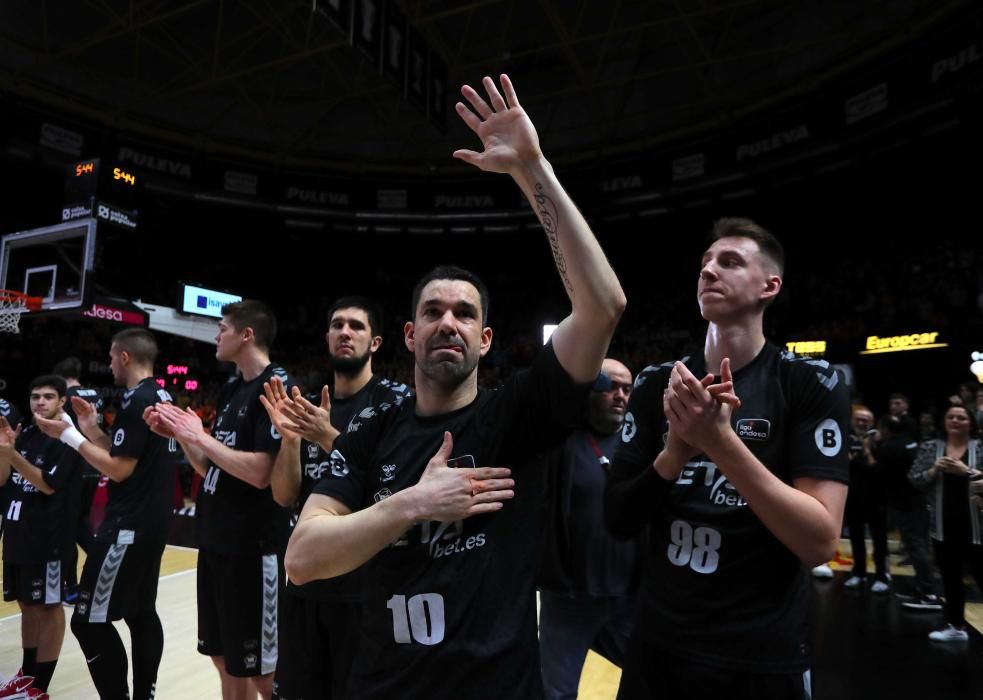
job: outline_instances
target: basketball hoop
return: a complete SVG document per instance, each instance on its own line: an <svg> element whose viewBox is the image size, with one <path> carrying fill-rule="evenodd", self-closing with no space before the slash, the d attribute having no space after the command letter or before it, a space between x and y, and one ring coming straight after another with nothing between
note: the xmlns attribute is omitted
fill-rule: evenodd
<svg viewBox="0 0 983 700"><path fill-rule="evenodd" d="M34 297L12 290L0 290L0 333L19 333L19 321L21 314L30 311L37 311L41 309L43 299L39 297Z"/></svg>

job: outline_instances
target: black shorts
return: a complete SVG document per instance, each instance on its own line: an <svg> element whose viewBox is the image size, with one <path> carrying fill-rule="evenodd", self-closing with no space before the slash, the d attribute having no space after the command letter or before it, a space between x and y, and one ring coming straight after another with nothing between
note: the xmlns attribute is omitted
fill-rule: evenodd
<svg viewBox="0 0 983 700"><path fill-rule="evenodd" d="M629 643L628 653L616 700L648 700L652 698L669 698L684 700L804 700L812 698L811 671L788 673L766 673L727 669L686 655L667 652L634 635Z"/></svg>
<svg viewBox="0 0 983 700"><path fill-rule="evenodd" d="M127 531L123 531L115 543L100 541L93 543L84 563L79 588L79 593L72 622L105 623L155 609L161 559L165 545L161 543L125 543Z"/></svg>
<svg viewBox="0 0 983 700"><path fill-rule="evenodd" d="M60 561L45 562L13 563L3 562L3 601L16 601L28 605L53 605L62 603L62 588L61 579L62 573L67 567L67 563Z"/></svg>
<svg viewBox="0 0 983 700"><path fill-rule="evenodd" d="M232 556L201 550L199 554L197 576L198 652L205 655L223 657L226 671L233 677L251 677L270 674L276 669L278 654L278 598L284 577L282 562L276 555Z"/></svg>
<svg viewBox="0 0 983 700"><path fill-rule="evenodd" d="M344 686L349 674L357 646L361 606L357 603L311 600L294 594L289 589L281 596L279 626L279 662L276 669L273 697L277 700L322 700L344 697Z"/></svg>

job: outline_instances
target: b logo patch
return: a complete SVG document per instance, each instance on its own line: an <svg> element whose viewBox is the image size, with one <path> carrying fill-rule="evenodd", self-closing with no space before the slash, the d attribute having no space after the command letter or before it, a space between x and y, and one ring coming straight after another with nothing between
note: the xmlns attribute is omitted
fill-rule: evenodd
<svg viewBox="0 0 983 700"><path fill-rule="evenodd" d="M114 435L113 442L114 446L120 446L124 442L125 436L125 432L123 428L121 428L116 431Z"/></svg>
<svg viewBox="0 0 983 700"><path fill-rule="evenodd" d="M635 435L637 431L637 427L632 412L628 412L625 414L621 438L624 443L629 443Z"/></svg>
<svg viewBox="0 0 983 700"><path fill-rule="evenodd" d="M825 419L816 429L814 434L816 445L819 450L824 456L831 457L836 456L841 451L843 444L843 440L839 426L833 419Z"/></svg>
<svg viewBox="0 0 983 700"><path fill-rule="evenodd" d="M346 477L349 473L349 469L347 465L345 457L337 450L333 450L329 458L331 473L336 477Z"/></svg>

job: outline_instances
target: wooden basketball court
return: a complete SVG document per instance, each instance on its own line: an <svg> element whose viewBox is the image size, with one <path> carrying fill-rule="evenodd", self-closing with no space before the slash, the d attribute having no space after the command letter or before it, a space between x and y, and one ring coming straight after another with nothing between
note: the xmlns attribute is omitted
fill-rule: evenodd
<svg viewBox="0 0 983 700"><path fill-rule="evenodd" d="M923 697L974 700L983 695L983 603L968 603L967 618L976 628L969 643L941 645L927 640L927 633L941 624L941 614L904 612L894 595L878 596L845 591L841 585L846 573L840 570L833 581L815 581L814 629L816 641L815 698ZM157 686L157 698L220 698L219 679L210 661L196 652L195 574L197 551L168 545L163 557L157 607L164 627L165 645ZM49 692L54 700L81 700L96 697L78 644L67 628L64 646ZM615 697L621 670L591 651L583 671L579 697L588 700L611 700ZM0 676L11 676L21 664L20 617L16 604L0 603ZM908 568L894 566L895 584L911 573ZM125 623L116 623L128 650L129 638ZM66 619L72 609L65 608Z"/></svg>

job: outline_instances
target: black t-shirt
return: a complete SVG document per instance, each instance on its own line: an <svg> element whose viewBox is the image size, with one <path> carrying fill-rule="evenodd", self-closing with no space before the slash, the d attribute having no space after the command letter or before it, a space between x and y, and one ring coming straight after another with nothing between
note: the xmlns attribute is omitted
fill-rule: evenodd
<svg viewBox="0 0 983 700"><path fill-rule="evenodd" d="M942 481L942 507L943 531L948 539L955 541L959 538L972 540L972 526L969 502L969 476L952 474L940 471L939 475ZM968 451L956 458L965 464L969 464Z"/></svg>
<svg viewBox="0 0 983 700"><path fill-rule="evenodd" d="M547 462L550 473L549 492L539 579L540 589L557 592L574 592L597 597L620 596L631 593L637 582L637 543L635 539L625 540L614 537L604 525L603 498L609 471L609 462L621 441L620 430L610 435L601 435L586 426L571 434L556 453L550 455Z"/></svg>
<svg viewBox="0 0 983 700"><path fill-rule="evenodd" d="M229 555L244 556L276 553L279 549L288 514L274 502L270 488L259 489L225 471L209 459L207 472L198 495L196 510L198 521L199 545L201 549ZM267 453L276 456L281 440L259 398L263 391L263 384L275 375L281 378L288 390L294 385L283 368L270 364L254 379L246 381L239 375L229 381L221 391L217 401L218 410L211 436L236 451Z"/></svg>
<svg viewBox="0 0 983 700"><path fill-rule="evenodd" d="M655 645L721 666L757 672L797 672L809 668L809 577L804 565L764 525L713 462L701 454L687 464L659 508L650 505L668 486L650 466L663 448L667 427L661 400L673 365L669 363L642 371L636 382L612 471L607 521L623 532L646 522L650 525L649 545L645 550L640 616L636 631ZM802 476L848 482L848 451L846 447L849 403L845 385L826 361L800 358L767 344L755 359L734 374L736 392L742 403L732 416L732 427L757 459L787 484ZM706 375L703 355L683 360L697 378Z"/></svg>
<svg viewBox="0 0 983 700"><path fill-rule="evenodd" d="M4 399L0 398L0 417L5 418L12 429L16 429L17 425L21 422L21 413L15 406ZM13 484L9 480L6 484L0 488L0 530L1 532L6 518L7 510L14 488Z"/></svg>
<svg viewBox="0 0 983 700"><path fill-rule="evenodd" d="M925 508L925 495L909 481L908 474L918 450L918 443L907 434L886 432L872 450L880 474L882 474L887 487L889 504L898 510L909 511Z"/></svg>
<svg viewBox="0 0 983 700"><path fill-rule="evenodd" d="M47 496L14 469L10 476L9 501L4 516L5 523L3 561L21 564L61 560L75 547L76 523L68 507L73 493L77 493L79 460L77 454L65 444L44 434L32 424L26 427L16 441L16 449L27 461L41 470L45 483L55 491Z"/></svg>
<svg viewBox="0 0 983 700"><path fill-rule="evenodd" d="M542 695L538 654L534 583L539 508L542 499L543 471L527 464L541 451L558 443L577 425L588 387L573 384L548 344L529 369L515 374L499 391L481 391L470 405L441 416L417 416L415 398L405 399L368 417L336 440L327 474L314 492L331 496L356 512L417 483L429 460L440 447L444 431L451 431L454 442L452 457L472 456L476 466L511 466L516 496L498 512L450 523L419 522L368 564L373 588L363 603L359 645L346 695L362 699L371 698L536 698Z"/></svg>
<svg viewBox="0 0 983 700"><path fill-rule="evenodd" d="M351 397L331 399L331 422L333 427L343 434L353 427L356 432L361 426L361 421L371 418L378 412L387 410L398 401L409 396L411 392L406 385L374 375L367 384ZM288 582L288 590L302 598L331 601L347 600L352 601L360 600L365 590L365 583L362 579L365 572L365 567L332 579L310 582L300 587ZM302 469L298 508L299 512L316 485L330 467L329 455L317 444L303 440L301 448L301 461Z"/></svg>
<svg viewBox="0 0 983 700"><path fill-rule="evenodd" d="M162 544L166 541L170 515L172 510L173 488L178 450L176 442L152 433L143 418L144 409L159 402L168 402L172 400L168 392L160 388L153 377L147 377L121 396L120 407L111 430L110 456L136 458L137 462L131 475L121 482L109 480L105 518L96 535L97 540Z"/></svg>

